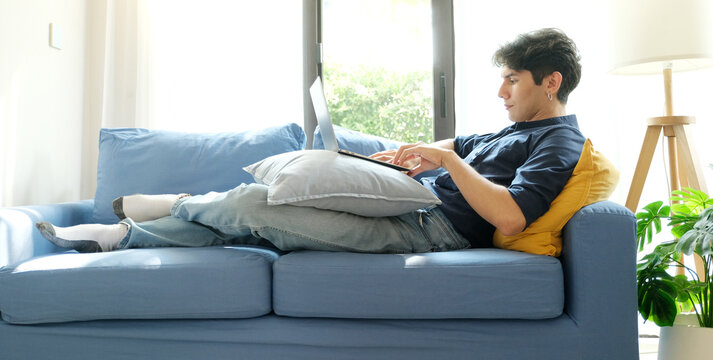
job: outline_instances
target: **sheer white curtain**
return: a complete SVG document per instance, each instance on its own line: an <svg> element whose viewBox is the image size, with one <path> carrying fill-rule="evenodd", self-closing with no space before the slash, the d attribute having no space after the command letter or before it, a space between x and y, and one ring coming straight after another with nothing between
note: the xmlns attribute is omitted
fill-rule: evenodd
<svg viewBox="0 0 713 360"><path fill-rule="evenodd" d="M235 131L294 122L302 124L302 5L300 1L288 0L247 1L203 0L142 0L141 30L146 52L140 60L145 72L141 74L143 95L142 114L150 127L188 131Z"/></svg>
<svg viewBox="0 0 713 360"><path fill-rule="evenodd" d="M456 31L456 128L458 134L497 131L510 123L497 92L501 80L499 70L492 65L491 58L498 46L513 39L520 33L546 27L560 28L576 42L582 55L583 72L581 81L570 97L567 112L577 114L581 129L586 136L592 139L594 146L612 160L621 172L619 185L611 200L624 204L646 129L647 117L663 116L664 107L663 76L617 76L608 74L608 2L577 2L576 6L568 0L545 0L541 1L515 0L506 3L454 0L454 16ZM713 112L710 106L711 96L704 86L713 80L713 70L673 74L675 115L695 115L698 123L694 125L698 153L707 179L713 179L709 164L713 162L713 143L705 141L713 128ZM663 160L662 146L658 145L640 204L667 198L666 167Z"/></svg>
<svg viewBox="0 0 713 360"><path fill-rule="evenodd" d="M301 2L289 0L246 1L203 0L114 0L108 23L110 42L107 47L107 89L105 120L112 125L133 121L135 126L184 131L237 131L291 122L302 123L302 97Z"/></svg>
<svg viewBox="0 0 713 360"><path fill-rule="evenodd" d="M235 1L221 0L93 0L87 2L87 37L85 119L83 148L82 197L93 198L96 185L96 171L98 134L100 127L139 127L194 132L240 131L294 122L301 125L303 121L302 80L302 3L294 0Z"/></svg>

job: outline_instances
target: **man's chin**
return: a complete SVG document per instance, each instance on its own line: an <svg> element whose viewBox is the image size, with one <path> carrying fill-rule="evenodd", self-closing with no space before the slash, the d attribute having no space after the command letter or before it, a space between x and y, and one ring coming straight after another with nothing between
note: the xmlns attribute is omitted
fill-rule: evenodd
<svg viewBox="0 0 713 360"><path fill-rule="evenodd" d="M511 112L509 112L508 115L509 120L516 123L523 122L527 122L529 119L524 118L524 117L517 114L515 114Z"/></svg>

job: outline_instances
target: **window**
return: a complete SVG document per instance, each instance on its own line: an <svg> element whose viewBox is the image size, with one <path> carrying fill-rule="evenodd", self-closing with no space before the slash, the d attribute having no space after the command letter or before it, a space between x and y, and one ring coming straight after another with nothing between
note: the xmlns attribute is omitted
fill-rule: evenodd
<svg viewBox="0 0 713 360"><path fill-rule="evenodd" d="M452 60L452 51L438 54L434 60L434 40L442 32L453 33L449 23L433 21L435 17L443 13L450 1L408 0L321 0L321 40L323 55L322 69L325 91L334 123L350 129L407 142L425 141L431 143L434 139L434 119L445 119L448 112L441 104L446 95L445 90L452 69L439 70L435 65L442 56ZM445 11L449 13L450 6Z"/></svg>

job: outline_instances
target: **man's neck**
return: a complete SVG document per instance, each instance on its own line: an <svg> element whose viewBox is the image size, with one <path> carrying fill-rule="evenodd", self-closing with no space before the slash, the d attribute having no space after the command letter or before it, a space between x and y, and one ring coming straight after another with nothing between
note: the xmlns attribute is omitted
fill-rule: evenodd
<svg viewBox="0 0 713 360"><path fill-rule="evenodd" d="M531 119L525 122L530 122L548 119L551 118L564 116L567 114L564 104L558 103L552 107L544 110L535 114Z"/></svg>

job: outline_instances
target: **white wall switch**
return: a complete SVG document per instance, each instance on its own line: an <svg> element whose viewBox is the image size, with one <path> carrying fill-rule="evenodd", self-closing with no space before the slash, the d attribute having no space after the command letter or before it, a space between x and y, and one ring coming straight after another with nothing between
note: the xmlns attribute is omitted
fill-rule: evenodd
<svg viewBox="0 0 713 360"><path fill-rule="evenodd" d="M49 26L49 46L53 47L57 49L62 49L64 46L64 31L62 27L56 24L50 23Z"/></svg>

